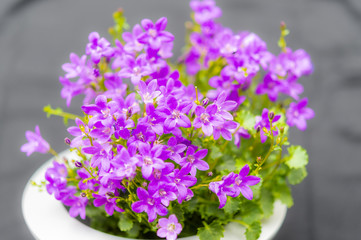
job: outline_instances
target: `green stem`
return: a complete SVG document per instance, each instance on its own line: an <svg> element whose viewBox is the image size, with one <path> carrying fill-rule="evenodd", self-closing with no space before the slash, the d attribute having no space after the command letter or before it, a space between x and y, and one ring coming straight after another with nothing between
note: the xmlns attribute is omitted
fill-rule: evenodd
<svg viewBox="0 0 361 240"><path fill-rule="evenodd" d="M246 223L243 221L236 219L232 219L229 221L239 223L240 224L246 227L246 228L250 228L250 225Z"/></svg>
<svg viewBox="0 0 361 240"><path fill-rule="evenodd" d="M58 153L52 148L50 147L49 151L48 152L53 155L53 156L58 157Z"/></svg>

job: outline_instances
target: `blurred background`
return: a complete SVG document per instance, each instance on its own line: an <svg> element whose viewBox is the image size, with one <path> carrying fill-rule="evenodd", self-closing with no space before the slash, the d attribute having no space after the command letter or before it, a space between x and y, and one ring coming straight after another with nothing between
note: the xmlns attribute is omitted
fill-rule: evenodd
<svg viewBox="0 0 361 240"><path fill-rule="evenodd" d="M361 221L358 215L361 213L361 79L361 0L271 0L267 1L255 0L217 0L218 5L223 9L223 16L219 21L235 30L247 30L257 33L274 53L278 53L279 23L285 20L291 33L287 39L288 45L294 49L303 48L311 55L315 70L312 76L300 80L305 87L304 95L309 97L309 106L316 111L316 118L310 121L306 132L292 131L291 143L303 145L308 151L311 160L308 166L309 175L303 183L293 187L295 205L288 211L286 219L276 239L308 240L333 239L360 239ZM63 74L61 65L69 60L69 52L84 54L89 32L96 31L108 38L107 28L113 25L112 13L119 8L123 8L130 26L140 22L144 18L155 20L162 16L168 17L168 30L176 36L176 42L174 52L175 56L179 56L184 40L184 22L189 20L190 9L187 1L167 0L106 0L0 0L0 7L0 240L11 240L33 239L23 219L21 212L21 199L23 188L32 174L49 156L34 154L28 159L19 149L26 141L24 134L26 130L33 130L38 123L43 135L58 152L66 149L63 139L67 134L61 119L54 117L48 120L42 110L43 106L50 104L54 107L66 108L65 102L60 96L61 86L57 77ZM69 112L80 111L75 107L70 107ZM76 100L71 106L77 106Z"/></svg>

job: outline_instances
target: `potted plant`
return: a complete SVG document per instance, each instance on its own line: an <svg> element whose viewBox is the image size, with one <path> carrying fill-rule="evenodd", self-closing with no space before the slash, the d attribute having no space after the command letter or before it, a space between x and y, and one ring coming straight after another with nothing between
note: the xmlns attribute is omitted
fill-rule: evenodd
<svg viewBox="0 0 361 240"><path fill-rule="evenodd" d="M67 129L71 137L64 140L71 150L59 156L42 137L38 125L33 132L25 132L28 142L20 148L29 155L34 152L51 153L56 156L45 171L45 180L32 183L44 189L69 210L69 215L88 221L93 228L121 237L144 239L164 238L168 240L197 235L200 240L220 240L224 235L224 229L230 222L244 226L247 240L258 239L261 233L261 220L271 217L276 199L289 207L293 204L289 185L299 184L306 176L307 152L300 146L292 146L288 139L289 127L296 127L302 131L306 129L306 121L314 117L314 111L307 107L308 99L300 97L304 89L298 80L303 76L311 74L313 69L309 55L302 49L294 51L287 47L285 37L289 33L285 24L281 22L280 53L275 55L268 51L266 43L255 34L250 32L235 33L216 21L222 13L213 0L194 0L189 3L193 11L192 22L187 23L187 40L184 53L176 63L171 63L174 36L166 30L167 19L163 17L154 22L148 19L144 19L127 32L128 26L121 10L114 14L115 26L109 30L113 38L112 43L95 32L90 33L84 56L70 53L70 62L63 65L65 75L58 78L63 86L61 94L69 106L73 97L84 94L84 101L79 116L47 105L44 109L48 116L55 115L63 117L66 124L73 119L75 123Z"/></svg>

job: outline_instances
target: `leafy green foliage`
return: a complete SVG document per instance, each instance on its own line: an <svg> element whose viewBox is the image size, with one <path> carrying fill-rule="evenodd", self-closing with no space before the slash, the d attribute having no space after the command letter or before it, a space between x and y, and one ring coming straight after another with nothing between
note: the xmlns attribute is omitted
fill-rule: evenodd
<svg viewBox="0 0 361 240"><path fill-rule="evenodd" d="M259 202L246 200L241 206L241 217L242 221L248 224L251 224L257 221L260 221L263 217L263 213Z"/></svg>
<svg viewBox="0 0 361 240"><path fill-rule="evenodd" d="M255 120L255 116L251 111L247 110L243 110L239 111L235 120L244 128L250 131L254 131Z"/></svg>
<svg viewBox="0 0 361 240"><path fill-rule="evenodd" d="M257 240L259 237L261 233L261 222L259 221L255 221L257 222L254 222L250 225L247 228L245 234L247 240Z"/></svg>
<svg viewBox="0 0 361 240"><path fill-rule="evenodd" d="M51 105L46 105L43 109L43 111L47 114L47 118L49 118L53 115L63 117L64 125L68 125L68 121L69 119L76 120L74 119L79 118L81 119L83 117L77 116L77 115L65 112L60 108L59 107L55 109L52 108Z"/></svg>
<svg viewBox="0 0 361 240"><path fill-rule="evenodd" d="M290 168L301 168L307 165L308 161L308 156L307 151L300 146L292 146L288 148L289 157L288 155L286 163Z"/></svg>
<svg viewBox="0 0 361 240"><path fill-rule="evenodd" d="M226 205L225 204L224 209L225 213L233 215L235 213L239 210L240 206L240 202L238 198L236 198L228 197L228 199Z"/></svg>
<svg viewBox="0 0 361 240"><path fill-rule="evenodd" d="M271 191L265 188L264 187L261 191L260 200L260 205L262 209L264 216L264 218L266 218L270 217L273 213L274 202L274 198Z"/></svg>
<svg viewBox="0 0 361 240"><path fill-rule="evenodd" d="M279 199L285 204L289 207L291 207L293 204L293 199L291 194L291 190L289 186L287 184L285 179L283 178L279 178L277 182L273 187L273 193L274 197Z"/></svg>
<svg viewBox="0 0 361 240"><path fill-rule="evenodd" d="M300 167L302 168L292 169L291 169L287 177L288 180L290 184L294 185L298 184L303 181L303 180L307 175L307 171L305 167Z"/></svg>
<svg viewBox="0 0 361 240"><path fill-rule="evenodd" d="M199 228L198 231L197 235L199 236L200 240L220 240L224 235L224 229L222 225L218 221L214 221L210 224L209 225L204 222L204 227Z"/></svg>
<svg viewBox="0 0 361 240"><path fill-rule="evenodd" d="M133 227L133 221L125 214L121 214L118 222L118 226L121 231L128 231L132 229Z"/></svg>
<svg viewBox="0 0 361 240"><path fill-rule="evenodd" d="M141 229L140 224L136 222L133 225L133 226L130 230L126 232L127 237L134 238L136 238L138 236Z"/></svg>

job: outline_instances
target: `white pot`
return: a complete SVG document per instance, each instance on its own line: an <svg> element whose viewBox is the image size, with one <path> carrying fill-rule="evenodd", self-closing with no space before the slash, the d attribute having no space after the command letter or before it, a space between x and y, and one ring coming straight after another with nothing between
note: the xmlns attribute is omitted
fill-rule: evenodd
<svg viewBox="0 0 361 240"><path fill-rule="evenodd" d="M129 239L115 236L98 231L88 226L69 216L67 211L60 202L55 199L54 196L48 194L45 189L42 193L38 188L28 183L25 188L22 200L22 208L24 219L35 239L40 240L80 240L84 239L89 240L127 240ZM262 221L262 232L259 240L271 240L276 234L280 228L285 218L287 207L280 202L276 202L274 206L274 214L269 218ZM245 230L243 226L237 223L232 222L226 226L223 240L240 240L245 239L244 234ZM52 165L52 158L37 170L30 179L36 182L40 182L44 180L45 172L48 167ZM71 159L79 159L77 155L68 151L65 151L59 155ZM196 235L191 237L181 238L184 240L200 240Z"/></svg>

